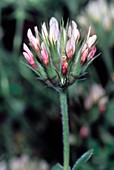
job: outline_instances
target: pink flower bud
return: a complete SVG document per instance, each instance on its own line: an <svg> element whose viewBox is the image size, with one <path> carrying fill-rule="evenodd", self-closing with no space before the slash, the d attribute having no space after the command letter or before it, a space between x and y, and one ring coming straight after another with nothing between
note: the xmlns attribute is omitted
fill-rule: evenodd
<svg viewBox="0 0 114 170"><path fill-rule="evenodd" d="M41 47L41 57L45 65L48 65L49 62L48 57L48 53L45 46L44 42L42 42Z"/></svg>
<svg viewBox="0 0 114 170"><path fill-rule="evenodd" d="M72 20L71 26L72 24L72 29L76 29L77 27L77 26L76 22Z"/></svg>
<svg viewBox="0 0 114 170"><path fill-rule="evenodd" d="M69 38L71 38L72 34L74 36L75 40L75 41L80 38L80 34L78 28L77 30L77 25L73 20L70 26L69 24L68 33Z"/></svg>
<svg viewBox="0 0 114 170"><path fill-rule="evenodd" d="M27 35L30 43L34 49L38 52L39 52L40 42L39 36L37 34L37 37L34 37L30 29L28 29ZM36 29L35 27L35 31L36 33Z"/></svg>
<svg viewBox="0 0 114 170"><path fill-rule="evenodd" d="M37 69L36 63L34 61L28 54L29 53L23 52L23 54L26 60L31 64L34 69Z"/></svg>
<svg viewBox="0 0 114 170"><path fill-rule="evenodd" d="M82 138L86 138L88 136L89 132L88 126L84 125L83 125L80 130L80 135Z"/></svg>
<svg viewBox="0 0 114 170"><path fill-rule="evenodd" d="M74 29L73 32L74 38L75 36L75 41L78 40L79 40L80 36L79 30L78 29Z"/></svg>
<svg viewBox="0 0 114 170"><path fill-rule="evenodd" d="M88 33L87 39L86 43L85 43L83 48L82 51L81 64L83 64L86 60L87 58L88 60L92 59L95 54L96 50L96 48L97 47L93 46L97 38L97 37L98 36L94 35L90 37L89 38L91 28L90 26Z"/></svg>
<svg viewBox="0 0 114 170"><path fill-rule="evenodd" d="M43 39L46 40L48 37L48 32L46 27L46 23L44 22L42 26L42 29L41 30Z"/></svg>
<svg viewBox="0 0 114 170"><path fill-rule="evenodd" d="M69 60L74 54L75 50L75 40L73 34L70 39L67 41L66 46L66 53Z"/></svg>
<svg viewBox="0 0 114 170"><path fill-rule="evenodd" d="M68 64L66 60L67 57L66 56L62 56L62 73L65 77L68 71Z"/></svg>
<svg viewBox="0 0 114 170"><path fill-rule="evenodd" d="M24 43L23 44L23 48L28 55L32 58L33 54L32 53L29 49L27 45Z"/></svg>
<svg viewBox="0 0 114 170"><path fill-rule="evenodd" d="M87 58L88 54L88 49L85 49L85 51L83 51L81 59L81 64L83 65Z"/></svg>
<svg viewBox="0 0 114 170"><path fill-rule="evenodd" d="M54 44L55 44L59 37L59 31L60 33L59 29L59 25L57 20L56 20L53 16L50 20L49 26L50 24L49 38L51 43L54 42Z"/></svg>
<svg viewBox="0 0 114 170"><path fill-rule="evenodd" d="M54 22L56 26L56 27L60 27L59 26L57 19L54 17L52 17L49 22L50 28L53 24Z"/></svg>
<svg viewBox="0 0 114 170"><path fill-rule="evenodd" d="M78 28L77 30L77 25L73 20L72 23L72 34L74 35L75 39L76 40L80 38L80 34Z"/></svg>
<svg viewBox="0 0 114 170"><path fill-rule="evenodd" d="M38 69L37 68L35 61L33 59L33 55L25 43L23 45L23 50L24 48L25 52L23 52L23 54L26 60L31 64L34 69Z"/></svg>
<svg viewBox="0 0 114 170"><path fill-rule="evenodd" d="M96 52L96 47L95 46L93 47L92 48L88 56L88 60L92 59L94 56Z"/></svg>

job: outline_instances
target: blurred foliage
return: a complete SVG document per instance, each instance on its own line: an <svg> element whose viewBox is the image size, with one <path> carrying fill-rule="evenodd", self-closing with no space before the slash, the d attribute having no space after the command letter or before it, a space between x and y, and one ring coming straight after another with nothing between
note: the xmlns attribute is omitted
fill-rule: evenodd
<svg viewBox="0 0 114 170"><path fill-rule="evenodd" d="M27 154L32 159L45 159L51 167L56 162L60 162L62 165L62 141L61 118L59 108L58 94L38 81L36 76L26 67L21 63L22 58L22 42L27 40L26 36L27 30L30 26L31 30L36 24L40 28L42 22L48 20L51 16L55 16L60 20L62 16L66 22L68 18L76 20L78 15L84 8L89 1L87 0L55 0L57 1L49 0L0 0L0 140L0 151L1 159L0 168L4 160L6 161L8 170L10 164L9 160L15 157L21 158L22 155ZM95 60L93 64L88 70L87 80L81 81L73 85L69 90L70 133L71 157L71 166L73 165L75 160L90 148L94 148L94 155L89 163L80 168L83 170L114 170L114 112L114 74L109 75L107 67L104 60L104 55L110 57L113 64L114 62L113 56L114 50L114 41L111 42L111 46L106 46L108 43L107 33L100 30L103 36L101 36L97 25L95 31L98 36L98 52L103 51L100 57ZM92 98L93 94L91 88L96 84L101 86L103 90L99 91L94 90L95 94L97 94L97 98ZM104 46L101 42L101 38L105 39ZM112 33L114 36L114 29L112 29ZM88 99L89 104L85 103ZM81 28L82 32L85 28ZM100 92L103 95L99 95Z"/></svg>

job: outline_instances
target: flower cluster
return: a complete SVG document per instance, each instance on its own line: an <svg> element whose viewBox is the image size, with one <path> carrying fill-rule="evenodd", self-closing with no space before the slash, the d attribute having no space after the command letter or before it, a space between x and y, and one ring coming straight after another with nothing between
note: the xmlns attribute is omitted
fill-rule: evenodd
<svg viewBox="0 0 114 170"><path fill-rule="evenodd" d="M31 158L27 155L23 155L25 154L21 155L20 157L14 157L10 158L9 162L9 166L11 170L21 170L19 169L24 170L28 169L26 170L32 170L36 169L41 170L48 170L50 169L49 165L46 161L42 159L38 161L34 160L36 159ZM3 161L0 161L0 170L7 170L7 162Z"/></svg>
<svg viewBox="0 0 114 170"><path fill-rule="evenodd" d="M105 109L106 111L106 107L108 100L108 98L105 93L106 93L102 86L98 84L93 84L90 89L89 92L88 96L85 98L84 106L86 110L92 109L91 108L94 104L98 104L99 111L101 114L104 113Z"/></svg>
<svg viewBox="0 0 114 170"><path fill-rule="evenodd" d="M99 0L95 1L90 1L85 8L85 10L86 14L82 12L82 13L83 14L78 16L78 20L81 26L82 25L86 27L88 27L88 26L90 23L92 21L99 25L101 25L104 31L110 31L112 29L114 21L114 3L112 2L108 4L109 3L105 0Z"/></svg>
<svg viewBox="0 0 114 170"><path fill-rule="evenodd" d="M42 25L41 29L41 33L39 33L38 28L34 27L35 36L29 28L27 34L29 40L30 48L24 43L23 46L24 51L23 54L26 59L30 64L32 69L36 72L39 78L44 81L49 85L57 89L62 89L67 87L74 82L81 73L83 68L88 66L90 62L93 58L95 54L96 50L95 44L97 37L96 35L90 36L90 33L91 29L90 27L87 35L83 42L80 41L80 33L77 27L77 24L73 21L72 20L70 24L68 23L67 23L65 28L63 21L60 26L58 22L56 18L52 17L49 22L48 28L45 22Z"/></svg>

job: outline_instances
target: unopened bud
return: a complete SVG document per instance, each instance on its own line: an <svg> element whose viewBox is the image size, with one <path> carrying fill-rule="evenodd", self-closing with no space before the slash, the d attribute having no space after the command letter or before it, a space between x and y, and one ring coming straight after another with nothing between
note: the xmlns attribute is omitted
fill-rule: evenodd
<svg viewBox="0 0 114 170"><path fill-rule="evenodd" d="M62 73L65 77L68 71L68 64L66 60L66 56L62 56Z"/></svg>

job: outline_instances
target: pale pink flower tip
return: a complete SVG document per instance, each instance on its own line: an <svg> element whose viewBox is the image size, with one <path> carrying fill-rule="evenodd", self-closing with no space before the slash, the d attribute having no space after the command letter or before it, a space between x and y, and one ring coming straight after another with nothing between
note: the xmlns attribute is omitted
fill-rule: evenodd
<svg viewBox="0 0 114 170"><path fill-rule="evenodd" d="M36 38L39 40L38 27L36 25L34 28Z"/></svg>
<svg viewBox="0 0 114 170"><path fill-rule="evenodd" d="M42 29L41 30L43 39L46 40L48 37L48 33L45 21L42 25Z"/></svg>
<svg viewBox="0 0 114 170"><path fill-rule="evenodd" d="M55 44L59 37L59 31L60 33L59 29L59 25L57 20L55 20L57 19L53 17L50 19L49 26L50 24L49 37L51 43L54 42L54 44Z"/></svg>
<svg viewBox="0 0 114 170"><path fill-rule="evenodd" d="M31 29L28 29L27 34L30 43L32 46L37 52L39 52L39 47L40 47L40 39L38 35L38 30L37 30L37 27L35 27L35 36L32 33ZM36 37L35 37L36 36Z"/></svg>
<svg viewBox="0 0 114 170"><path fill-rule="evenodd" d="M73 35L72 35L70 39L67 41L66 46L66 52L67 56L69 59L74 55L75 49L75 39Z"/></svg>
<svg viewBox="0 0 114 170"><path fill-rule="evenodd" d="M98 36L94 35L90 37L89 38L87 42L88 46L88 48L92 47L92 46L95 42L97 38L97 37Z"/></svg>
<svg viewBox="0 0 114 170"><path fill-rule="evenodd" d="M72 35L74 36L75 40L75 41L79 39L80 38L80 34L78 28L77 30L77 25L74 20L73 22L72 20L71 25L69 25L68 30L68 35L70 39Z"/></svg>

